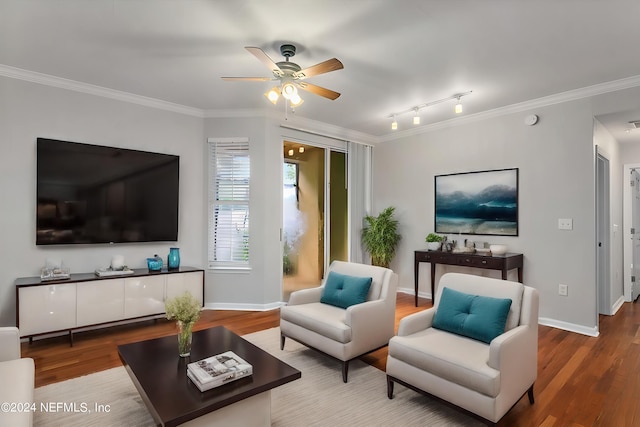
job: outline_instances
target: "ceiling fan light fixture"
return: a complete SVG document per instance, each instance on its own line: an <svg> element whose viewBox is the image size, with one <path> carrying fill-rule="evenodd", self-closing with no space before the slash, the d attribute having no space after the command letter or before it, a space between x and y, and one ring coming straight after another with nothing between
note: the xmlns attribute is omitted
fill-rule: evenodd
<svg viewBox="0 0 640 427"><path fill-rule="evenodd" d="M391 124L391 129L393 130L397 130L398 126L397 120L396 120L395 116L393 116L393 120Z"/></svg>
<svg viewBox="0 0 640 427"><path fill-rule="evenodd" d="M290 100L297 96L299 100L300 97L299 97L297 89L293 83L289 82L282 84L281 94L282 93L283 98Z"/></svg>
<svg viewBox="0 0 640 427"><path fill-rule="evenodd" d="M296 107L302 104L304 101L299 95L296 90L296 92L294 95L293 94L289 100L290 103L292 107Z"/></svg>
<svg viewBox="0 0 640 427"><path fill-rule="evenodd" d="M280 91L277 87L273 87L273 88L266 92L264 95L267 99L275 105L276 104L278 100L280 95Z"/></svg>

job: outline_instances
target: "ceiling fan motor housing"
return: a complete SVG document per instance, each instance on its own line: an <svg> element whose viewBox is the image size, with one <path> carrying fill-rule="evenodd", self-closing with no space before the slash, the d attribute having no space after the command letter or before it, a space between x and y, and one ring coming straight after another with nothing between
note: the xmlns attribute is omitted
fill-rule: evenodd
<svg viewBox="0 0 640 427"><path fill-rule="evenodd" d="M282 44L280 48L281 55L287 58L287 59L294 56L296 52L296 48L294 45L290 44Z"/></svg>

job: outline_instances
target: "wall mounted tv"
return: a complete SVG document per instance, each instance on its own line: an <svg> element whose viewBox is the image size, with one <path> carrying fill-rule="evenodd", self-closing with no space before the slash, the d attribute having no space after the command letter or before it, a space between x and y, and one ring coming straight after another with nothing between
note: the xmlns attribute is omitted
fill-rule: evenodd
<svg viewBox="0 0 640 427"><path fill-rule="evenodd" d="M126 149L39 138L37 142L37 208L36 245L177 241L178 231L179 185L179 156Z"/></svg>

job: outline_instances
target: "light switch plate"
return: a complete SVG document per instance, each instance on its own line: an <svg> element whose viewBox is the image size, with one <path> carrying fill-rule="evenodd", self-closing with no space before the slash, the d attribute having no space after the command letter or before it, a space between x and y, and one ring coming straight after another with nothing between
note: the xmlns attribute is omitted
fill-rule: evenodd
<svg viewBox="0 0 640 427"><path fill-rule="evenodd" d="M562 219L558 219L558 229L563 230L572 230L573 228L573 220L570 218L560 218Z"/></svg>

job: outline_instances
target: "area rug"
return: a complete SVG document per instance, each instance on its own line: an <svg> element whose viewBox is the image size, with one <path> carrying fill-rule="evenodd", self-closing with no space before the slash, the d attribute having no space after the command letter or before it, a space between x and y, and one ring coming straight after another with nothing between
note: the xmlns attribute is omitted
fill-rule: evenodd
<svg viewBox="0 0 640 427"><path fill-rule="evenodd" d="M340 363L305 347L291 340L287 340L283 352L279 348L279 327L243 336L249 341L301 371L302 378L272 390L272 427L328 426L484 426L480 422L441 403L396 384L393 400L389 400L386 395L386 380L385 373L359 360L350 363L348 384L343 383ZM154 422L124 368L120 367L35 389L35 401L38 409L34 414L34 426L39 427L121 426L152 427ZM43 403L50 411L39 410Z"/></svg>

